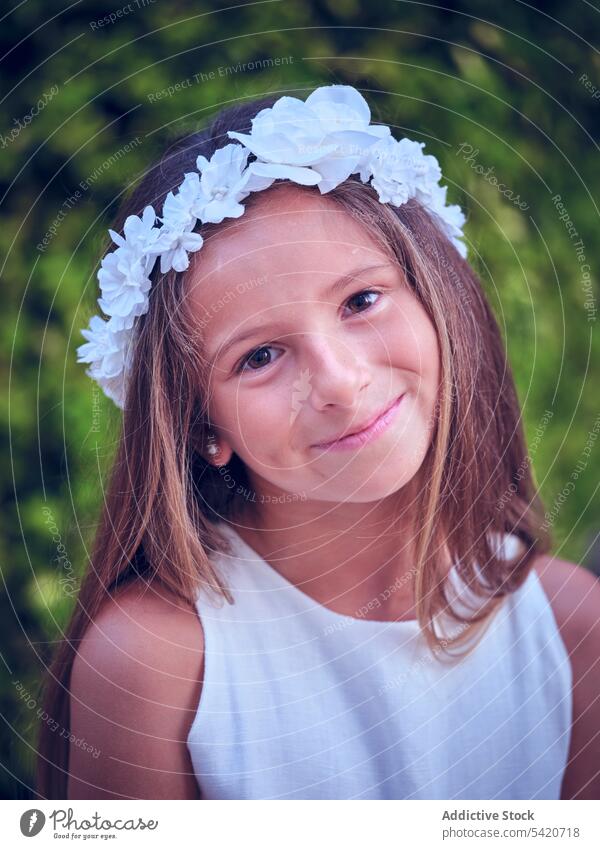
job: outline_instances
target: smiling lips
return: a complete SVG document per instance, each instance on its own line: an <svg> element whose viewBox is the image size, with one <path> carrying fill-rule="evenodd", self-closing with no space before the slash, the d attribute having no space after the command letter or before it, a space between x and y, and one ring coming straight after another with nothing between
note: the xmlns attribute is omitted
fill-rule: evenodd
<svg viewBox="0 0 600 849"><path fill-rule="evenodd" d="M314 448L331 449L336 450L341 449L358 447L364 444L384 431L392 420L404 397L404 393L396 399L391 406L387 408L362 429L346 435L337 438L329 442L319 443L312 446Z"/></svg>

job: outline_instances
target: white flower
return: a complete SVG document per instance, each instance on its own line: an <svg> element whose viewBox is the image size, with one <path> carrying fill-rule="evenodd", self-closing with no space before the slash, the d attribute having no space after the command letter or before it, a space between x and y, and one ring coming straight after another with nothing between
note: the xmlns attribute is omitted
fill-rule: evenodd
<svg viewBox="0 0 600 849"><path fill-rule="evenodd" d="M320 119L327 143L335 143L335 150L326 158L311 166L323 176L318 185L321 193L328 192L352 174L361 170L370 150L379 140L390 137L390 127L370 124L371 115L369 106L361 94L351 86L339 85L319 87L306 100L307 106L313 110Z"/></svg>
<svg viewBox="0 0 600 849"><path fill-rule="evenodd" d="M126 219L124 226L124 236L109 231L114 242L118 245L117 249L104 257L97 275L102 295L97 301L104 313L116 319L120 329L131 329L135 318L147 311L148 305L147 294L152 286L149 276L156 259L151 247L156 243L160 230L155 227L156 216L152 206L147 206L144 210L142 217L130 216Z"/></svg>
<svg viewBox="0 0 600 849"><path fill-rule="evenodd" d="M379 142L371 148L360 172L360 178L365 183L371 175L371 183L378 193L380 202L400 206L414 196L427 208L433 212L442 230L455 245L461 256L466 257L467 253L466 246L459 240L463 237L462 226L465 222L465 217L458 205L446 205L447 187L437 184L441 177L441 169L435 156L423 154L424 143L414 141L404 138L398 141L391 136Z"/></svg>
<svg viewBox="0 0 600 849"><path fill-rule="evenodd" d="M178 189L177 194L169 192L163 205L161 221L173 231L182 231L191 226L194 227L199 216L199 208L204 199L200 185L200 175L196 172L186 172L182 183ZM156 243L152 247L153 252L160 253Z"/></svg>
<svg viewBox="0 0 600 849"><path fill-rule="evenodd" d="M447 186L436 185L432 187L427 208L438 217L442 230L453 243L463 258L467 257L467 249L465 244L460 240L465 237L461 229L466 220L465 216L461 209L458 205L446 205L446 200Z"/></svg>
<svg viewBox="0 0 600 849"><path fill-rule="evenodd" d="M307 97L305 103L317 116L323 129L329 134L341 131L355 131L366 132L373 135L389 135L389 128L370 124L371 118L370 108L362 95L354 87L343 85L331 85L319 87Z"/></svg>
<svg viewBox="0 0 600 849"><path fill-rule="evenodd" d="M311 186L320 183L321 179L320 174L313 169L276 163L267 163L259 161L255 161L248 166L250 177L249 185L252 187L252 191L257 191L268 187L277 179L287 179L301 185L307 185Z"/></svg>
<svg viewBox="0 0 600 849"><path fill-rule="evenodd" d="M98 316L93 316L89 323L89 327L80 332L88 341L77 348L77 361L91 364L86 373L99 384L107 396L123 409L124 401L125 375L129 368L131 359L131 335L129 331L118 331L113 326L113 320L105 321Z"/></svg>
<svg viewBox="0 0 600 849"><path fill-rule="evenodd" d="M316 114L306 106L305 102L293 97L283 96L272 107L261 110L252 120L252 127L250 135L230 131L226 134L231 138L238 140L260 160L266 162L301 167L310 165L334 150L334 144L325 149L322 144L324 134L319 120Z"/></svg>
<svg viewBox="0 0 600 849"><path fill-rule="evenodd" d="M90 321L89 328L81 331L82 335L89 341L77 348L78 362L87 362L92 364L92 369L96 376L113 377L121 373L124 361L124 343L128 334L124 331L114 331L109 321L105 321L98 316L94 316Z"/></svg>
<svg viewBox="0 0 600 849"><path fill-rule="evenodd" d="M210 160L203 156L198 156L196 162L198 170L201 174L200 182L201 194L198 204L198 217L204 222L221 223L225 217L236 218L243 214L245 208L238 202L250 194L246 186L251 175L245 168L250 151L238 144L229 144L215 151Z"/></svg>
<svg viewBox="0 0 600 849"><path fill-rule="evenodd" d="M127 373L126 371L113 378L106 378L102 376L94 376L93 371L91 370L87 372L98 384L102 389L105 395L114 402L119 409L123 410L125 403Z"/></svg>
<svg viewBox="0 0 600 849"><path fill-rule="evenodd" d="M359 169L370 147L390 132L389 128L370 125L370 110L362 95L350 86L329 86L319 88L309 96L306 102L290 97L282 97L270 108L262 110L252 121L252 129L249 135L229 131L228 136L237 139L256 155L258 161L250 166L255 175L276 179L287 179L306 185L318 185L321 193L328 192Z"/></svg>
<svg viewBox="0 0 600 849"><path fill-rule="evenodd" d="M158 229L154 227L156 219L156 214L152 205L147 205L144 210L141 218L134 215L128 217L124 224L124 237L112 230L108 230L113 240L119 247L131 250L139 256L145 253L148 247L157 236Z"/></svg>
<svg viewBox="0 0 600 849"><path fill-rule="evenodd" d="M81 333L88 341L77 348L78 362L86 362L90 363L100 359L104 356L104 352L106 348L108 332L108 322L96 315L90 319L88 328L81 330Z"/></svg>
<svg viewBox="0 0 600 849"><path fill-rule="evenodd" d="M163 205L161 220L163 224L149 249L153 255L160 255L160 268L162 273L168 272L171 268L177 271L184 271L189 265L188 252L198 251L204 245L202 236L193 232L199 218L201 210L206 201L200 183L200 175L196 172L187 172L176 193L169 192Z"/></svg>
<svg viewBox="0 0 600 849"><path fill-rule="evenodd" d="M138 317L146 313L149 307L148 293L150 285L145 291L135 287L125 286L120 294L110 302L102 298L98 298L97 302L104 314L109 316L112 322L112 327L119 330L130 329Z"/></svg>
<svg viewBox="0 0 600 849"><path fill-rule="evenodd" d="M377 190L381 203L391 203L396 206L404 204L409 198L414 197L423 200L430 195L432 188L442 176L436 157L429 155L424 155L422 151L424 144L404 138L398 141L389 136L371 148L360 172L360 178L365 183L371 175L371 184Z"/></svg>
<svg viewBox="0 0 600 849"><path fill-rule="evenodd" d="M371 150L360 172L361 180L366 182L371 174L371 185L376 189L381 203L391 203L396 206L400 206L415 194L415 175L413 166L410 159L402 156L398 141L392 138L377 143Z"/></svg>
<svg viewBox="0 0 600 849"><path fill-rule="evenodd" d="M132 313L139 315L146 310L140 309L147 304L147 294L151 287L151 281L147 274L148 262L148 257L138 256L125 245L104 257L97 275L102 293L102 297L97 300L105 315L125 317ZM153 256L152 264L156 261Z"/></svg>

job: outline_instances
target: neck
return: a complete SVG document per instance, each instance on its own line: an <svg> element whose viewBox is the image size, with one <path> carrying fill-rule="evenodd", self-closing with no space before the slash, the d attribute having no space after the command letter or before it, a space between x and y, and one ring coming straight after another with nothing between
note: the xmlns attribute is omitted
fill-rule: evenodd
<svg viewBox="0 0 600 849"><path fill-rule="evenodd" d="M415 483L374 504L348 503L337 504L313 501L295 502L271 500L248 505L232 524L243 540L284 577L317 602L337 612L354 617L389 621L416 618L414 593L417 504Z"/></svg>

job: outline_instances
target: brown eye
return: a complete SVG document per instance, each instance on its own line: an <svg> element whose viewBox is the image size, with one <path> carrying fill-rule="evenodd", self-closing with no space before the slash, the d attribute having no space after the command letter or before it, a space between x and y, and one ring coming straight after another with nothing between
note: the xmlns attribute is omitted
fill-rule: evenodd
<svg viewBox="0 0 600 849"><path fill-rule="evenodd" d="M365 296L378 295L382 294L376 290L363 290L350 297L347 302L348 303L359 301L359 306L365 306L368 308L376 303L376 301L371 303L366 303L362 300ZM358 312L363 312L366 310L363 309Z"/></svg>
<svg viewBox="0 0 600 849"><path fill-rule="evenodd" d="M249 353L247 356L242 359L236 369L236 373L240 373L247 370L259 370L262 366L270 364L270 359L266 361L263 355L257 359L258 355L271 350L272 346L262 346ZM250 364L256 365L259 367L247 369L246 366Z"/></svg>

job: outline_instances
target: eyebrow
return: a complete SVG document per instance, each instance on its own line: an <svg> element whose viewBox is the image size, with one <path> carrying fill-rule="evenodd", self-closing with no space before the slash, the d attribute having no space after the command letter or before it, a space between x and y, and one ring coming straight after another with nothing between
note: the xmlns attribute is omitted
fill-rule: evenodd
<svg viewBox="0 0 600 849"><path fill-rule="evenodd" d="M324 297L334 296L344 289L354 280L361 275L371 271L385 269L389 270L395 267L389 263L361 267L360 269L356 269L339 278L323 292ZM245 331L227 342L223 346L218 348L210 358L211 362L218 355L223 356L232 348L239 343L255 336L256 334L266 332L271 329L278 328L282 322L267 322L254 326L252 329Z"/></svg>

